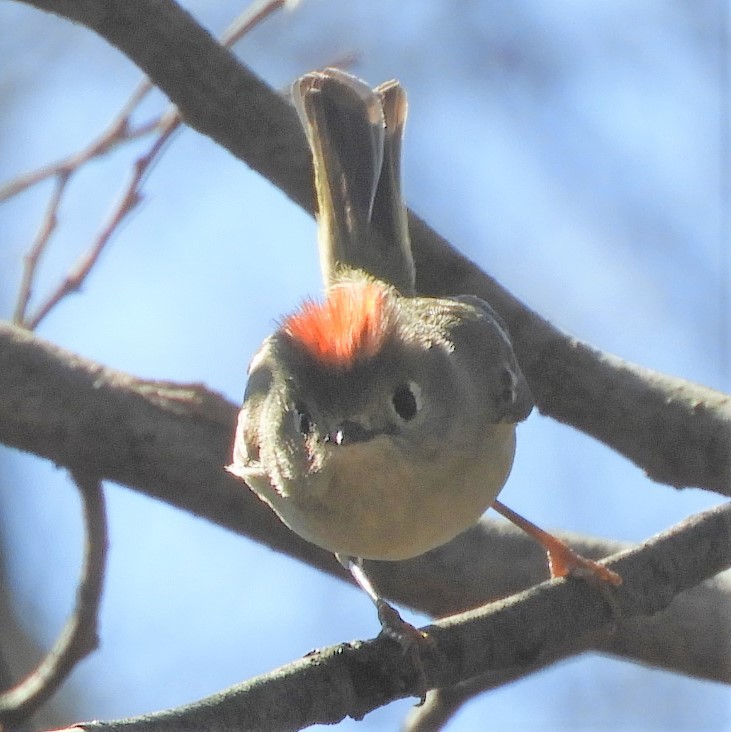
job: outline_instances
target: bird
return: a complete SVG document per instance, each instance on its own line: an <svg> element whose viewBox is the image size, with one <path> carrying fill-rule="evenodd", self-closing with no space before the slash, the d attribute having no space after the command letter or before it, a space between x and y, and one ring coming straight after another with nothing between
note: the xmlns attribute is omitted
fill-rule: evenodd
<svg viewBox="0 0 731 732"><path fill-rule="evenodd" d="M319 257L325 288L324 299L306 298L296 311L283 317L252 358L228 471L243 479L289 528L308 541L333 553L375 603L384 633L398 640L422 636L375 590L364 565L365 560L397 561L415 557L442 545L476 524L486 510L492 507L543 544L548 551L552 576L561 576L581 570L615 585L622 581L611 569L580 555L497 500L513 466L517 425L528 417L534 405L530 387L519 366L506 324L488 303L469 293L433 298L418 294L401 181L401 150L407 111L406 93L396 80L374 88L351 74L330 68L306 74L293 83L292 97L312 154L317 208Z"/></svg>

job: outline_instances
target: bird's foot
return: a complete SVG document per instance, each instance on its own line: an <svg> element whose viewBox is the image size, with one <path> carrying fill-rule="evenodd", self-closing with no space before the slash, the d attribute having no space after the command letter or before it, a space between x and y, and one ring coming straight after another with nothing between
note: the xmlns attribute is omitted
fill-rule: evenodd
<svg viewBox="0 0 731 732"><path fill-rule="evenodd" d="M422 653L434 653L435 647L433 640L426 632L420 630L403 619L398 611L383 599L379 598L376 602L377 611L382 630L382 635L397 642L401 647L403 655L409 657L418 675L418 688L420 700L416 706L422 706L426 699L426 694L429 688Z"/></svg>

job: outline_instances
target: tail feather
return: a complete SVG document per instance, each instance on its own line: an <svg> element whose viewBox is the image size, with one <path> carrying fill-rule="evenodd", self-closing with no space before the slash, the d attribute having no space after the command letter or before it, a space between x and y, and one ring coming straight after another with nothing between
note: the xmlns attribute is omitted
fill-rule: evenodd
<svg viewBox="0 0 731 732"><path fill-rule="evenodd" d="M374 90L358 79L335 68L304 75L293 84L293 99L312 149L318 207L320 257L325 285L333 285L342 269L361 269L376 277L392 284L407 295L414 291L414 268L408 236L405 207L401 191L400 152L407 107L405 94L397 82L389 82Z"/></svg>

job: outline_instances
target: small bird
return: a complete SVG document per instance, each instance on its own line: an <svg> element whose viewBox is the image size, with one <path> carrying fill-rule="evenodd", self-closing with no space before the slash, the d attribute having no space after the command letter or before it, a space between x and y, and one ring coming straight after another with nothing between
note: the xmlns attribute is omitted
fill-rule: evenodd
<svg viewBox="0 0 731 732"><path fill-rule="evenodd" d="M414 630L375 591L363 567L363 559L404 560L444 544L475 524L490 505L537 538L549 550L553 575L563 575L581 566L611 583L620 581L613 571L573 553L569 547L495 501L514 463L516 425L526 419L534 406L530 390L517 362L506 326L489 305L473 295L434 298L417 296L405 206L401 191L400 154L407 107L404 91L395 80L374 88L336 68L307 74L293 84L293 98L313 155L318 211L319 253L326 290L324 301L305 300L298 310L282 319L276 331L264 341L251 363L229 471L242 478L288 527L309 541L335 554L375 602L384 631L400 640Z"/></svg>

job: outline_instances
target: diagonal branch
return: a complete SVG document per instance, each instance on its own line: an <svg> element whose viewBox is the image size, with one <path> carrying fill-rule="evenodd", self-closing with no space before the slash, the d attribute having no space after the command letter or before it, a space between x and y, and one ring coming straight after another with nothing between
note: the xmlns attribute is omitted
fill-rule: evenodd
<svg viewBox="0 0 731 732"><path fill-rule="evenodd" d="M570 337L545 321L470 262L414 214L410 214L410 228L416 264L418 290L424 294L473 293L490 302L507 322L520 360L542 413L585 431L628 457L656 480L678 487L699 486L731 497L731 397L681 379L675 379L629 363ZM162 89L178 107L186 123L234 153L311 213L314 209L311 164L302 131L291 106L238 61L173 0L105 0L23 0L29 4L82 23L120 49Z"/></svg>
<svg viewBox="0 0 731 732"><path fill-rule="evenodd" d="M76 664L95 649L98 643L97 623L105 570L107 546L107 529L104 499L100 480L84 472L72 472L82 498L86 536L83 565L77 595L75 609L54 646L37 668L15 687L0 693L0 729L26 718L51 696L70 673Z"/></svg>
<svg viewBox="0 0 731 732"><path fill-rule="evenodd" d="M659 534L635 549L614 557L608 564L625 578L624 586L607 590L579 580L553 580L514 596L426 627L435 645L432 653L422 655L429 687L445 687L484 674L532 667L544 659L553 659L591 647L588 640L620 618L656 613L666 607L675 595L731 565L731 503L689 518L669 531ZM94 722L75 725L75 729L115 732L169 732L190 729L294 731L316 723L333 724L347 717L360 719L369 712L392 701L420 693L421 677L397 644L381 636L374 641L346 644L315 652L269 674L251 680L196 703L152 715L111 722ZM672 555L672 569L667 563Z"/></svg>
<svg viewBox="0 0 731 732"><path fill-rule="evenodd" d="M19 325L25 321L25 315L32 293L34 276L40 260L52 235L58 224L58 209L70 176L66 173L59 173L56 178L54 190L49 201L41 224L32 246L24 258L23 274L13 317L13 322Z"/></svg>
<svg viewBox="0 0 731 732"><path fill-rule="evenodd" d="M200 386L141 380L79 357L14 326L0 324L0 441L72 469L84 467L109 480L120 483L212 521L345 580L345 572L332 555L308 543L287 529L262 502L225 471L238 407ZM443 547L409 561L370 563L369 573L385 596L438 617L452 614L539 583L547 576L544 553L536 544L504 522L485 521ZM701 677L731 682L728 628L731 621L731 577L718 578L678 597L668 610L651 618L619 620L614 635L596 640L594 648L629 659ZM561 534L580 553L597 558L623 550L624 544ZM702 557L705 549L702 545L685 547L691 556Z"/></svg>
<svg viewBox="0 0 731 732"><path fill-rule="evenodd" d="M130 179L124 188L120 197L89 248L79 259L55 289L43 302L27 321L16 319L17 323L32 330L36 329L42 320L68 295L79 290L87 277L123 220L129 216L142 200L140 186L147 171L164 145L179 127L179 118L174 114L162 116L158 124L159 135L149 150L135 161ZM28 268L26 277L33 278L33 270ZM67 176L59 179L65 183Z"/></svg>

